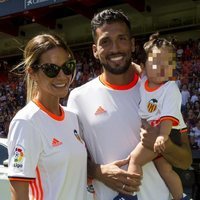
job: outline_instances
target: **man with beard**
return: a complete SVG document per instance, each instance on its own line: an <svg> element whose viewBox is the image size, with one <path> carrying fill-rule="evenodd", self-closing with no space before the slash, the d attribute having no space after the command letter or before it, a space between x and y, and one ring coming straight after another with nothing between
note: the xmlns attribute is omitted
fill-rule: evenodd
<svg viewBox="0 0 200 200"><path fill-rule="evenodd" d="M128 199L149 200L170 200L170 195L168 190L152 162L145 165L143 169L143 177L139 174L130 174L126 171L129 160L128 156L140 140L140 133L141 121L138 112L138 107L140 100L139 89L140 79L136 70L136 65L131 64L131 52L134 51L134 42L131 38L131 29L129 20L122 12L109 9L99 12L91 21L92 34L94 39L93 52L95 58L99 60L103 68L103 73L98 77L80 87L73 90L70 95L68 101L68 109L77 113L82 131L82 136L86 144L90 157L88 164L88 175L92 177L95 190L95 200L124 200ZM183 135L182 147L176 146L170 139L166 143L166 151L162 154L168 161L177 167L186 168L191 164L191 160L187 135ZM152 149L156 136L156 130L149 129L152 134L147 134L143 129L142 139L143 145ZM126 196L131 194L137 191L137 196Z"/></svg>

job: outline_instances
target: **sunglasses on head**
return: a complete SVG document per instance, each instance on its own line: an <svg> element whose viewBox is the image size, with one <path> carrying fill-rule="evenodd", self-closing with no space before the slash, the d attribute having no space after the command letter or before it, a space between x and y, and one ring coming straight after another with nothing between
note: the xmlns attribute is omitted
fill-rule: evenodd
<svg viewBox="0 0 200 200"><path fill-rule="evenodd" d="M67 75L72 75L74 73L76 66L76 61L72 59L68 61L67 61L61 66L55 65L57 64L47 63L39 65L37 65L37 68L43 69L42 70L47 77L51 78L55 78L59 73L62 68L64 74Z"/></svg>

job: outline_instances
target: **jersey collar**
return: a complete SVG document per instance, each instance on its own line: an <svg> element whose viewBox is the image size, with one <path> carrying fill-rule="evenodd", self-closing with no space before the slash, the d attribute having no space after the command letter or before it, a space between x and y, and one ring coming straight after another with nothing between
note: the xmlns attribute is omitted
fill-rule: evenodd
<svg viewBox="0 0 200 200"><path fill-rule="evenodd" d="M139 77L137 73L134 73L134 75L133 79L129 84L123 85L115 85L108 82L104 79L102 75L99 76L99 78L100 82L106 86L115 90L126 90L130 89L136 85L138 81Z"/></svg>
<svg viewBox="0 0 200 200"><path fill-rule="evenodd" d="M160 88L163 84L160 85L155 87L149 87L149 82L150 81L146 80L144 86L145 90L149 92L151 92L155 91Z"/></svg>
<svg viewBox="0 0 200 200"><path fill-rule="evenodd" d="M58 121L62 121L64 118L64 112L62 107L60 105L61 115L60 116L54 115L56 114L49 112L51 111L46 110L48 109L46 108L41 104L42 103L35 99L33 100L32 100L37 106L52 118Z"/></svg>

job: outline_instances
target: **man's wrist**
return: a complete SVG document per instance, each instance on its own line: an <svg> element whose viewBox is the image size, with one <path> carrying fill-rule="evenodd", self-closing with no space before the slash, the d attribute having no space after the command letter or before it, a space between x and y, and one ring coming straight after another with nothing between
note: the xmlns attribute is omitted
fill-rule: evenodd
<svg viewBox="0 0 200 200"><path fill-rule="evenodd" d="M102 173L101 169L101 165L99 164L95 164L95 177L94 178L98 180L102 179L101 178L101 173L102 175L101 171Z"/></svg>
<svg viewBox="0 0 200 200"><path fill-rule="evenodd" d="M90 178L99 180L100 175L101 173L101 169L100 165L90 161L88 163L88 177Z"/></svg>

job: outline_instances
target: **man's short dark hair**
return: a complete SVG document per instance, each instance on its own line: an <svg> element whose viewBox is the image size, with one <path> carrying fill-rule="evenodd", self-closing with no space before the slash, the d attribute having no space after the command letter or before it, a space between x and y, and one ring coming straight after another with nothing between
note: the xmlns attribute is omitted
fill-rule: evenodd
<svg viewBox="0 0 200 200"><path fill-rule="evenodd" d="M106 9L96 14L93 18L91 22L91 27L93 39L95 42L96 38L96 29L104 25L105 24L110 24L116 22L121 22L126 24L131 34L131 27L130 22L127 16L121 11L120 10Z"/></svg>

